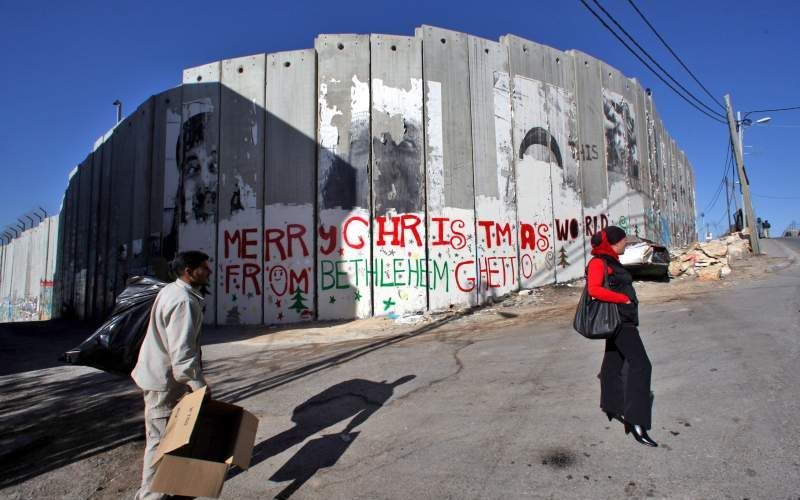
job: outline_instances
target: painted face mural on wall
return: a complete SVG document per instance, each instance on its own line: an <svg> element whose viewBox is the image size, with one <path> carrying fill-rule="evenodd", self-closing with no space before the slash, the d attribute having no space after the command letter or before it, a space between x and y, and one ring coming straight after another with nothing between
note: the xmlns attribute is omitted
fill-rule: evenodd
<svg viewBox="0 0 800 500"><path fill-rule="evenodd" d="M360 120L354 120L352 127L348 156L346 159L337 154L331 154L330 167L320 172L322 197L321 197L320 209L339 208L349 210L365 205L358 194L369 192L368 176L363 172L359 172L355 166L369 164L370 142L369 118Z"/></svg>
<svg viewBox="0 0 800 500"><path fill-rule="evenodd" d="M209 114L202 112L191 117L183 124L180 142L180 159L181 187L179 191L181 222L186 223L190 215L195 221L204 222L213 217L216 212L217 194L217 181L218 161L216 149L209 149L205 139L206 122ZM190 199L186 200L186 194L190 195Z"/></svg>
<svg viewBox="0 0 800 500"><path fill-rule="evenodd" d="M403 120L404 130L403 140L398 143L388 131L380 137L373 138L373 148L376 157L380 159L375 172L374 194L375 198L375 213L379 215L387 214L392 208L398 213L408 213L417 211L422 188L422 182L419 169L421 136L419 128L414 124Z"/></svg>
<svg viewBox="0 0 800 500"><path fill-rule="evenodd" d="M639 168L635 122L634 116L629 104L618 94L604 91L603 109L604 113L604 126L607 149L607 165L609 170L625 174L633 178L639 178Z"/></svg>

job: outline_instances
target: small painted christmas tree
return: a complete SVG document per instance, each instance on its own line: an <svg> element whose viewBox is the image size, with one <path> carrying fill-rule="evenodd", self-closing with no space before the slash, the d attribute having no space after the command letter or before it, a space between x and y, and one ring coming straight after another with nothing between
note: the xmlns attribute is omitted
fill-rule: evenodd
<svg viewBox="0 0 800 500"><path fill-rule="evenodd" d="M307 307L304 303L304 298L300 292L299 287L292 296L293 303L288 308L295 310L298 314L307 309Z"/></svg>
<svg viewBox="0 0 800 500"><path fill-rule="evenodd" d="M559 252L560 254L560 258L559 263L562 268L564 268L568 267L569 263L567 259L567 256L566 252L565 247L562 247Z"/></svg>

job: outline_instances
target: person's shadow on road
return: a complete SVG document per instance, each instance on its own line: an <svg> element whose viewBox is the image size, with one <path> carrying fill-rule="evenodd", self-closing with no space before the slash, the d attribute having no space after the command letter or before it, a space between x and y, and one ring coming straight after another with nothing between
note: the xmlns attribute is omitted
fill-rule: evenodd
<svg viewBox="0 0 800 500"><path fill-rule="evenodd" d="M308 442L269 479L276 482L293 481L274 498L287 499L319 470L334 465L360 433L353 430L363 423L389 400L393 394L395 388L415 378L415 375L406 375L391 383L386 381L377 382L361 379L353 379L339 383L312 397L295 408L291 419L295 426L260 443L254 448L251 467L296 445L322 430L351 418L346 427L340 432L319 437Z"/></svg>

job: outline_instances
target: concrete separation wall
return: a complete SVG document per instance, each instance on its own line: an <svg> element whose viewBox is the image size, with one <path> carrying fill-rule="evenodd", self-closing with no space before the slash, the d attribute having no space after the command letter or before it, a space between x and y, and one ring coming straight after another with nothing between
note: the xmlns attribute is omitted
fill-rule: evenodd
<svg viewBox="0 0 800 500"><path fill-rule="evenodd" d="M24 231L16 238L0 247L0 322L47 320L57 316L58 310L54 308L54 277L56 268L59 233L59 216L53 216L43 220L35 226Z"/></svg>
<svg viewBox="0 0 800 500"><path fill-rule="evenodd" d="M107 314L129 275L143 273L168 278L168 264L178 250L198 249L210 255L215 275L206 292L205 321L217 324L267 324L401 315L480 304L516 290L576 279L584 274L591 235L612 223L664 245L684 245L694 238L694 176L689 161L668 134L646 89L614 68L580 51L561 51L510 34L494 41L424 25L411 36L377 35L320 35L310 49L228 59L184 70L182 85L154 96L96 142L93 151L72 174L64 199L58 248L52 255L57 309L64 314L97 321ZM2 252L2 276L16 277L23 241L21 237ZM21 295L2 279L2 296Z"/></svg>

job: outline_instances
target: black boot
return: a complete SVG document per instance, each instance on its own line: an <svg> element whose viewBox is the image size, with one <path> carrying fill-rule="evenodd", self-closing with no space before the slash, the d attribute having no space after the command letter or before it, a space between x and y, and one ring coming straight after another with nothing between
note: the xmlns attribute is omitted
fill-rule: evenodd
<svg viewBox="0 0 800 500"><path fill-rule="evenodd" d="M605 411L605 413L609 421L609 422L613 420L614 419L618 420L619 422L625 424L625 422L624 418L621 414L613 412Z"/></svg>
<svg viewBox="0 0 800 500"><path fill-rule="evenodd" d="M650 438L645 430L639 425L625 423L625 434L632 433L637 442L644 445L652 447L657 447L658 445L655 441Z"/></svg>

